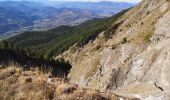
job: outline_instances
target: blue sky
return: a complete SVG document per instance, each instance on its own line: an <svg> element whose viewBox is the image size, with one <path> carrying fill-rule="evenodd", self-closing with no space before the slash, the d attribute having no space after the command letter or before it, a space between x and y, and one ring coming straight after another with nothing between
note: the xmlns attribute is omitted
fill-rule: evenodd
<svg viewBox="0 0 170 100"><path fill-rule="evenodd" d="M49 0L52 1L88 1L92 2L103 1L109 1L122 2L140 2L142 0Z"/></svg>
<svg viewBox="0 0 170 100"><path fill-rule="evenodd" d="M140 2L141 0L25 0L25 1L44 1L45 2L45 1L70 1L71 2L71 1L82 1L82 2L114 1L114 2L131 2L132 3ZM24 1L24 0L11 0L11 1ZM0 1L7 1L7 0L0 0ZM9 0L8 1L9 1Z"/></svg>

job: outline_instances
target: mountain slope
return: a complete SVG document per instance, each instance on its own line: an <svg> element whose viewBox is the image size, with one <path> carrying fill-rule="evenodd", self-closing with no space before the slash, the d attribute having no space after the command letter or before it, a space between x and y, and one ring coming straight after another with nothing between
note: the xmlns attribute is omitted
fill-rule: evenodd
<svg viewBox="0 0 170 100"><path fill-rule="evenodd" d="M87 86L105 91L106 90L115 90L125 95L134 95L144 99L155 100L159 99L164 100L169 100L170 81L169 76L170 65L169 52L169 32L170 27L169 23L168 23L170 19L169 14L170 16L169 0L143 0L142 2L127 12L113 24L113 28L106 32L102 33L93 41L89 43L82 48L74 46L66 52L56 58L63 57L71 62L73 67L68 77L72 83L77 83L83 86ZM106 39L104 35L106 33L111 35L110 39ZM121 23L115 30L114 26L119 23Z"/></svg>
<svg viewBox="0 0 170 100"><path fill-rule="evenodd" d="M107 29L112 25L112 23L124 13L127 11L125 10L112 17L107 18L95 19L87 21L79 25L73 26L61 26L54 29L48 31L32 32L26 32L16 36L7 39L7 42L16 46L27 49L27 51L31 52L32 53L31 56L43 58L51 58L55 55L57 55L63 52L76 43L78 43L77 45L81 47L82 46L87 43L91 40L95 39L98 34L103 31Z"/></svg>
<svg viewBox="0 0 170 100"><path fill-rule="evenodd" d="M16 50L9 48L5 47L7 48L0 48L0 71L2 67L3 68L7 68L6 67L15 65L23 69L24 70L38 69L43 72L46 73L46 72L50 72L51 74L51 76L59 77L61 78L65 77L68 73L71 67L71 65L67 62L62 59L58 60L59 61L54 61L53 59L53 61L41 59L34 58L30 57L25 54L24 53L24 52L20 50Z"/></svg>
<svg viewBox="0 0 170 100"><path fill-rule="evenodd" d="M76 25L81 23L87 20L95 18L99 18L102 17L95 12L90 10L85 10L69 8L56 8L45 5L42 4L37 2L21 1L3 1L5 2L0 2L0 22L1 20L0 27L0 35L7 35L7 36L11 34L20 33L24 31L33 31L48 30L56 27L62 25Z"/></svg>
<svg viewBox="0 0 170 100"><path fill-rule="evenodd" d="M3 100L11 100L15 99L18 100L23 99L36 100L64 100L90 100L119 100L123 99L128 100L140 100L134 97L124 97L113 92L108 92L104 93L97 90L86 88L87 87L82 88L75 84L71 84L61 78L52 77L51 78L49 73L42 73L42 71L40 70L35 69L29 70L24 70L17 65L11 65L6 68L1 68L0 71L0 99Z"/></svg>
<svg viewBox="0 0 170 100"><path fill-rule="evenodd" d="M75 7L73 7L73 4L79 5L79 3L74 2L70 2L65 4L61 6L52 6L47 4L47 2L43 4L44 3L29 1L0 1L0 22L1 20L0 27L0 37L7 37L11 36L27 31L38 31L47 30L63 25L68 25L70 26L77 25L88 20L95 18L102 18L109 17L113 15L117 12L130 7L134 5L123 3L113 3L113 4L118 6L111 7L111 9L103 10L107 8L108 8L105 3L90 3L90 2L86 4L86 3L81 6L85 8ZM85 9L86 7L92 5L90 4L95 5L93 9ZM72 7L67 6L72 4ZM51 3L54 4L54 2ZM106 3L109 4L111 3ZM100 8L98 7L101 6Z"/></svg>

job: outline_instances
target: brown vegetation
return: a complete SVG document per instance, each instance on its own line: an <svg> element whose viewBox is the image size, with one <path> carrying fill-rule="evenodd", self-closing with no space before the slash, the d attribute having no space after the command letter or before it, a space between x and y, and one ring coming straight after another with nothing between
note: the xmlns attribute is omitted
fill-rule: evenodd
<svg viewBox="0 0 170 100"><path fill-rule="evenodd" d="M103 93L99 92L101 91L84 88L77 87L79 86L75 84L71 84L67 82L63 79L55 78L56 77L50 78L49 79L50 73L51 72L48 72L44 73L37 69L31 69L26 71L16 65L12 64L11 65L5 68L1 68L0 71L0 100L118 100L123 97L118 96L112 93Z"/></svg>

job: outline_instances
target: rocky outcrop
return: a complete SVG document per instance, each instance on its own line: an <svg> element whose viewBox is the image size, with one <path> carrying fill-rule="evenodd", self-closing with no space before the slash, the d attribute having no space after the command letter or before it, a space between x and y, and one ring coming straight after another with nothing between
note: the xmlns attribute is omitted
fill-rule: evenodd
<svg viewBox="0 0 170 100"><path fill-rule="evenodd" d="M59 56L63 57L71 62L73 67L68 77L72 83L77 83L83 86L88 86L94 88L100 89L101 91L110 90L115 90L120 93L124 95L134 95L142 99L147 100L163 100L161 99L169 100L170 90L170 80L169 76L170 68L170 22L169 24L170 16L170 0L144 0L139 4L131 9L120 18L114 24L122 22L118 27L113 35L111 39L108 40L102 35L106 33L104 32L101 33L96 40L90 42L82 48L78 48L75 46L72 47L66 52ZM74 52L72 51L74 47Z"/></svg>

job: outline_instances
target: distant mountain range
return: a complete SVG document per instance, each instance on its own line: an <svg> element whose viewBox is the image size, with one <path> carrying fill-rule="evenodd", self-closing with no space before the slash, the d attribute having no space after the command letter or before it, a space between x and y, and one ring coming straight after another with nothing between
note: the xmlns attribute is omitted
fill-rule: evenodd
<svg viewBox="0 0 170 100"><path fill-rule="evenodd" d="M26 31L35 31L48 30L61 25L70 25L70 26L79 24L85 21L95 18L99 18L108 17L125 8L131 7L132 5L133 4L124 3L120 3L100 2L96 3L90 2L67 2L53 3L46 4L38 2L22 1L1 1L0 4L0 37L6 37L10 36Z"/></svg>
<svg viewBox="0 0 170 100"><path fill-rule="evenodd" d="M68 8L75 8L87 10L91 10L102 13L107 13L105 14L111 13L115 13L119 12L124 9L127 8L128 8L134 5L134 4L123 2L112 2L106 1L103 1L99 2L59 2L51 4L52 5L57 8L67 7Z"/></svg>

